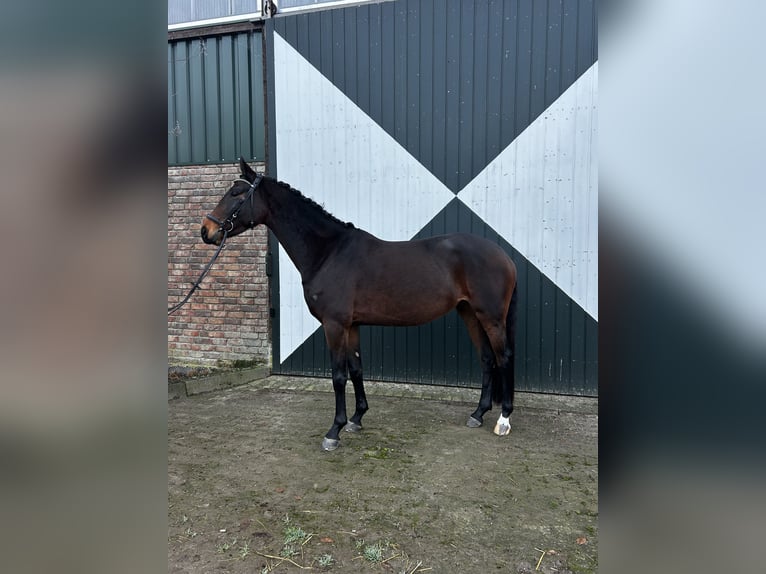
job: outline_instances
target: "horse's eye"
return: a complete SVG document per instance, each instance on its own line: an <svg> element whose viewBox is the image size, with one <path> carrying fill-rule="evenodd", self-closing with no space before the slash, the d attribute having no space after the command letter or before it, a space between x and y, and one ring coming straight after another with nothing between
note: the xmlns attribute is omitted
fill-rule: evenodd
<svg viewBox="0 0 766 574"><path fill-rule="evenodd" d="M231 192L231 196L234 197L243 194L245 190L240 187L241 188L233 188Z"/></svg>

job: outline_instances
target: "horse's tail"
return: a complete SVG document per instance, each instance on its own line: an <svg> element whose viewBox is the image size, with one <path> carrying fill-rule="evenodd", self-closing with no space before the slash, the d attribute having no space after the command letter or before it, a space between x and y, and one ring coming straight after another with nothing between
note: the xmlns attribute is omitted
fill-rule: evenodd
<svg viewBox="0 0 766 574"><path fill-rule="evenodd" d="M503 378L511 385L511 396L513 399L514 385L515 332L516 328L518 287L514 285L514 288L506 318L506 349L509 359L506 369L506 377L503 377L499 367L496 368L492 378L492 401L496 404L501 404L503 393Z"/></svg>

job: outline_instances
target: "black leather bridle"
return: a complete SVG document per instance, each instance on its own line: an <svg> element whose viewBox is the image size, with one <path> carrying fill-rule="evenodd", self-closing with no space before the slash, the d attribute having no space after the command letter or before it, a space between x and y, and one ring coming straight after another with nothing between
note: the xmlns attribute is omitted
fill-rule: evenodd
<svg viewBox="0 0 766 574"><path fill-rule="evenodd" d="M234 220L238 217L240 210L249 199L250 205L250 212L251 218L248 225L252 230L256 225L253 219L254 208L253 201L254 192L263 179L263 175L257 175L252 183L245 179L241 178L237 178L234 182L241 181L248 184L249 188L243 197L228 216L222 221L211 214L206 214L205 217L210 220L219 225L220 228L225 234L233 230L234 224Z"/></svg>
<svg viewBox="0 0 766 574"><path fill-rule="evenodd" d="M255 190L263 179L263 175L257 175L252 183L244 179L239 178L234 181L242 181L248 184L249 188L245 195L239 202L229 216L222 221L210 214L205 215L206 218L218 224L223 234L219 247L194 284L182 301L173 306L168 309L168 316L180 309L189 299L194 292L199 288L202 281L210 269L224 247L229 232L233 230L234 226L234 221L238 216L241 209L248 200L250 201L250 211L251 219L249 223L249 228L254 228L256 225L253 219L254 208L253 197Z"/></svg>

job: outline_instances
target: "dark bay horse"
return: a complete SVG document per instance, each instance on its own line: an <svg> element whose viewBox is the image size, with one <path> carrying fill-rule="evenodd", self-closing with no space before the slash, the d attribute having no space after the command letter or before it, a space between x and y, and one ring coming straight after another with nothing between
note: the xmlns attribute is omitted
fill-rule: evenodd
<svg viewBox="0 0 766 574"><path fill-rule="evenodd" d="M341 428L355 433L361 430L361 420L368 407L363 385L359 325L413 326L429 322L456 308L464 322L481 359L483 375L480 402L466 423L471 427L482 426L484 414L491 409L493 402L501 404L501 414L493 431L500 436L509 435L514 393L514 355L516 303L516 267L506 253L497 245L483 238L466 234L452 234L418 240L391 242L382 240L334 217L317 204L286 184L255 173L247 163L240 160L241 178L236 180L212 212L203 219L201 237L208 244L220 244L225 234L234 236L260 224L268 225L300 273L306 302L310 311L322 324L331 356L332 379L336 405L334 422L321 444L325 450L334 450L339 444ZM346 412L345 387L350 376L354 389L357 408L349 422Z"/></svg>

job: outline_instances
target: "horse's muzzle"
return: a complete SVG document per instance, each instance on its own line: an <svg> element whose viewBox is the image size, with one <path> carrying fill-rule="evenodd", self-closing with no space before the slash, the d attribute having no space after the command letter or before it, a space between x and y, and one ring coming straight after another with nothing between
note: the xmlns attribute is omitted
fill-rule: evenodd
<svg viewBox="0 0 766 574"><path fill-rule="evenodd" d="M219 227L213 231L209 230L206 223L203 223L200 233L202 239L205 243L210 244L220 244L222 233Z"/></svg>

